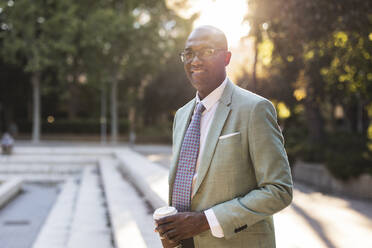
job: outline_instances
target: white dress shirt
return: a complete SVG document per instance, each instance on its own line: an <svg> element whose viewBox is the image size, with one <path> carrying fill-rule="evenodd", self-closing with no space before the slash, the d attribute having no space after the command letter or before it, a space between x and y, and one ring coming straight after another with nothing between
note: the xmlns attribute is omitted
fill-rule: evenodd
<svg viewBox="0 0 372 248"><path fill-rule="evenodd" d="M220 99L227 83L227 76L222 84L214 90L207 96L201 101L197 92L196 97L196 101L197 103L201 102L205 107L205 111L202 113L200 125L200 145L198 158L196 164L195 173L193 178L192 187L192 198L195 194L194 190L194 186L196 181L197 176L197 170L199 166L201 157L204 149L205 143L206 138L208 133ZM224 237L224 234L222 228L219 223L212 209L209 209L204 211L213 236L220 238Z"/></svg>

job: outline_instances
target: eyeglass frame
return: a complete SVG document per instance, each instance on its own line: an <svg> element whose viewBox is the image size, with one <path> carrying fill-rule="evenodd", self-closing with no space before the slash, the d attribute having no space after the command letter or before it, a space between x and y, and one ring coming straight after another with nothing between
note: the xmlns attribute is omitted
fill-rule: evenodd
<svg viewBox="0 0 372 248"><path fill-rule="evenodd" d="M199 50L195 51L191 50L189 50L192 55L192 56L190 59L186 59L185 56L185 52L188 50L185 50L179 53L180 58L183 63L188 63L194 59L196 55L199 59L203 60L207 58L211 57L216 54L217 51L227 51L226 49L220 48L214 48L206 47L208 48L203 48ZM212 49L213 51L213 53L207 57L199 56L201 51L202 51L207 49Z"/></svg>

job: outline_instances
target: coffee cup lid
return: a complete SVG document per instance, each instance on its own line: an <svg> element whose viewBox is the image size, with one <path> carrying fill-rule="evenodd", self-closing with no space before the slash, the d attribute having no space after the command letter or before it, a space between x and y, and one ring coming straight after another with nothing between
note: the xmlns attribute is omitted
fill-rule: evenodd
<svg viewBox="0 0 372 248"><path fill-rule="evenodd" d="M154 219L160 219L160 218L176 214L177 213L177 209L171 206L166 206L164 207L163 207L156 209L153 215Z"/></svg>

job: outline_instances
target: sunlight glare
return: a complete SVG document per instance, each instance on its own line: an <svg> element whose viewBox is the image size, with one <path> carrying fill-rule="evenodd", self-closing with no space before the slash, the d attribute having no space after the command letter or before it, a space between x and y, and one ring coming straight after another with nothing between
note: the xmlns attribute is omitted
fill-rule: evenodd
<svg viewBox="0 0 372 248"><path fill-rule="evenodd" d="M248 9L247 0L236 0L232 1L226 0L201 0L195 2L194 8L200 12L200 16L194 23L194 27L202 25L211 25L216 27L222 30L226 35L228 40L229 46L237 46L239 42L241 37L247 36L250 30L249 22L244 22L244 17L246 14Z"/></svg>
<svg viewBox="0 0 372 248"><path fill-rule="evenodd" d="M243 76L245 72L249 71L253 64L254 51L252 39L250 38L240 39L243 37L247 37L251 28L248 22L244 20L245 15L249 12L247 0L170 0L166 0L167 7L175 11L180 17L187 19L191 18L195 13L199 13L199 17L195 21L193 25L194 28L201 25L210 25L215 26L222 30L226 35L229 43L229 49L233 54L229 65L227 68L229 78L234 81Z"/></svg>

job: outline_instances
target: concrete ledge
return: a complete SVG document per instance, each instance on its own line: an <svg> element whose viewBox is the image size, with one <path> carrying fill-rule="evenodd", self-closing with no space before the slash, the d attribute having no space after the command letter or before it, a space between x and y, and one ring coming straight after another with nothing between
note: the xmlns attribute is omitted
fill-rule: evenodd
<svg viewBox="0 0 372 248"><path fill-rule="evenodd" d="M108 248L112 248L111 236L111 232L107 222L106 214L105 203L100 186L98 171L95 167L86 167L83 172L79 191L76 203L76 207L71 226L70 236L66 247L69 248L93 247Z"/></svg>
<svg viewBox="0 0 372 248"><path fill-rule="evenodd" d="M161 166L155 163L150 162L147 158L127 148L128 149L123 149L119 152L115 152L116 157L120 162L119 166L121 170L129 176L131 181L132 181L144 195L154 208L157 208L168 205L168 170Z"/></svg>
<svg viewBox="0 0 372 248"><path fill-rule="evenodd" d="M16 178L9 180L4 183L0 185L0 208L4 206L9 201L21 190L22 180L21 178Z"/></svg>
<svg viewBox="0 0 372 248"><path fill-rule="evenodd" d="M96 166L96 163L88 163L79 165L75 164L28 164L24 163L16 164L0 164L0 181L6 181L12 178L22 178L24 182L36 182L40 181L45 182L62 182L66 180L79 178L82 170L86 167L92 167Z"/></svg>
<svg viewBox="0 0 372 248"><path fill-rule="evenodd" d="M77 145L69 144L65 147L61 146L50 146L47 144L39 147L35 146L29 146L15 145L13 149L13 154L16 155L91 155L95 156L108 155L112 155L113 149L120 149L120 147L109 147L100 145L88 147L85 143L81 145Z"/></svg>
<svg viewBox="0 0 372 248"><path fill-rule="evenodd" d="M49 154L41 155L43 154L37 155L33 155L18 155L4 156L0 156L0 164L16 164L18 163L31 165L50 164L88 164L86 163L92 164L96 164L99 158L101 157L92 155L47 155Z"/></svg>
<svg viewBox="0 0 372 248"><path fill-rule="evenodd" d="M68 240L73 214L74 213L76 197L78 189L78 185L72 180L68 180L63 186L63 188L58 197L56 202L53 207L34 244L32 248L65 248Z"/></svg>
<svg viewBox="0 0 372 248"><path fill-rule="evenodd" d="M323 191L333 193L340 194L352 197L363 198L368 199L372 199L372 176L365 174L357 178L351 179L345 182L337 179L333 177L324 165L320 164L314 164L306 163L302 161L296 162L293 172L294 179L316 187Z"/></svg>
<svg viewBox="0 0 372 248"><path fill-rule="evenodd" d="M124 180L121 174L116 167L118 161L104 159L100 161L100 166L109 212L110 219L114 237L114 241L117 248L134 247L142 248L151 247L162 247L160 240L157 234L153 232L154 225L151 214L148 213L148 211L144 205L143 199L141 199L130 184Z"/></svg>
<svg viewBox="0 0 372 248"><path fill-rule="evenodd" d="M65 180L72 179L77 179L79 178L79 174L72 175L68 175L48 174L24 174L19 173L15 174L0 174L0 182L5 182L9 180L10 179L22 178L23 182L49 182L53 183L64 182Z"/></svg>
<svg viewBox="0 0 372 248"><path fill-rule="evenodd" d="M0 173L3 174L9 174L7 173L14 174L18 173L29 174L34 174L32 173L39 174L71 174L80 173L82 169L82 167L87 166L94 166L95 164L96 163L79 164L81 165L71 164L28 164L24 163L10 164L1 164L0 162Z"/></svg>

